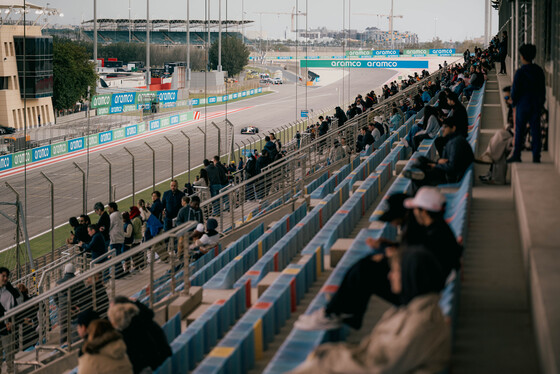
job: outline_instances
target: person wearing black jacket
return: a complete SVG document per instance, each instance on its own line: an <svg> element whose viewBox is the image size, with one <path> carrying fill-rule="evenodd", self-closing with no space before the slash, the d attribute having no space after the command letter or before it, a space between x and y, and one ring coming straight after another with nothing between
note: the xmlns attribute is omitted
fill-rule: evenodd
<svg viewBox="0 0 560 374"><path fill-rule="evenodd" d="M76 217L70 217L69 222L70 226L73 228L73 232L67 240L67 244L76 244L80 242L80 241L88 243L91 238L90 238L87 232L87 225L83 224L83 220L80 216L81 223Z"/></svg>
<svg viewBox="0 0 560 374"><path fill-rule="evenodd" d="M160 221L162 221L163 203L162 205L161 198L161 193L158 191L154 191L151 196L152 198L152 203L149 207L150 213Z"/></svg>
<svg viewBox="0 0 560 374"><path fill-rule="evenodd" d="M164 210L163 209L164 225L164 231L168 231L173 227L172 223L174 218L176 218L178 213L181 208L181 200L184 195L182 191L178 190L178 183L175 179L170 182L170 190L164 192L162 203Z"/></svg>
<svg viewBox="0 0 560 374"><path fill-rule="evenodd" d="M109 308L108 315L109 320L115 329L119 330L122 335L127 348L127 354L133 366L134 373L137 374L148 367L155 370L169 357L173 354L162 329L154 320L154 312L143 304L138 301L134 302L123 296L117 296L112 302Z"/></svg>
<svg viewBox="0 0 560 374"><path fill-rule="evenodd" d="M97 225L88 225L88 234L90 235L91 239L89 243L81 242L77 244L85 251L91 253L91 259L94 260L104 255L107 251L106 243L102 234L98 230ZM105 261L105 260L98 262L100 263Z"/></svg>
<svg viewBox="0 0 560 374"><path fill-rule="evenodd" d="M446 118L443 123L443 136L446 140L446 144L443 151L442 156L437 162L427 160L423 163L418 165L421 171L416 171L412 169L403 171L403 176L412 179L417 186L430 185L434 186L439 184L448 183L454 183L460 181L468 168L474 160L474 155L471 147L467 140L457 132L457 126L453 118Z"/></svg>
<svg viewBox="0 0 560 374"><path fill-rule="evenodd" d="M361 130L361 139L359 135L356 146L358 152L362 151L364 150L366 146L371 145L374 143L374 139L372 135L369 131L367 126L363 126Z"/></svg>
<svg viewBox="0 0 560 374"><path fill-rule="evenodd" d="M106 247L108 247L110 240L109 236L110 226L110 219L109 215L105 210L103 203L97 202L94 206L94 210L100 217L97 223L98 230L102 235L106 243Z"/></svg>
<svg viewBox="0 0 560 374"><path fill-rule="evenodd" d="M502 38L499 44L499 52L500 70L499 74L506 74L506 65L505 60L507 56L508 50L508 40L507 31L503 31L502 36Z"/></svg>

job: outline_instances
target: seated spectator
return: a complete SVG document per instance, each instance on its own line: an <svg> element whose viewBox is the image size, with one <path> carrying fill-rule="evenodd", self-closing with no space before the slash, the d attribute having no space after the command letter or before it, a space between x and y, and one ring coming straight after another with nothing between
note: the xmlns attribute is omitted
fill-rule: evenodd
<svg viewBox="0 0 560 374"><path fill-rule="evenodd" d="M440 130L440 123L439 119L440 115L438 109L432 106L427 105L424 110L424 116L422 121L423 125L421 130L416 133L413 138L412 145L413 151L416 151L419 146L424 139L433 139L437 137Z"/></svg>
<svg viewBox="0 0 560 374"><path fill-rule="evenodd" d="M294 374L353 373L436 373L446 368L449 362L451 353L451 337L449 328L439 306L440 292L444 285L441 268L433 255L421 247L412 247L403 251L402 255L397 254L391 258L391 270L388 276L392 293L399 296L401 306L391 308L383 315L370 334L357 346L344 343L330 343L319 346L303 363L290 373Z"/></svg>
<svg viewBox="0 0 560 374"><path fill-rule="evenodd" d="M508 125L506 129L500 129L492 136L484 153L479 157L475 159L475 162L483 164L490 164L490 169L486 175L480 175L479 178L483 183L490 184L506 184L507 165L506 161L508 156L513 149L513 116L512 101L510 95L511 86L502 89L505 94L504 99L508 108Z"/></svg>
<svg viewBox="0 0 560 374"><path fill-rule="evenodd" d="M91 322L87 330L87 339L82 348L83 355L79 357L78 374L112 374L116 373L123 374L133 374L133 369L131 362L127 356L127 348L121 334L115 330L107 320L98 319Z"/></svg>
<svg viewBox="0 0 560 374"><path fill-rule="evenodd" d="M388 201L389 207L379 220L389 222L393 225L402 228L400 244L388 242L383 239L378 240L368 239L367 244L377 253L368 255L352 266L345 275L340 287L332 297L325 309L320 309L309 315L302 315L295 324L296 328L304 330L338 329L344 323L356 329L360 328L370 298L373 294L395 305L400 305L400 300L396 294L392 292L387 281L387 275L389 271L389 264L387 259L395 250L396 246L412 246L419 245L423 246L436 257L443 271L441 280L443 284L452 270L459 268L462 250L451 230L444 219L445 203L445 198L437 188L431 187L422 187L414 199L407 199L407 195L399 194L391 196Z"/></svg>
<svg viewBox="0 0 560 374"><path fill-rule="evenodd" d="M341 146L340 142L339 141L335 139L334 142L333 147L330 149L328 157L328 162L331 163L335 162L341 159L346 155L344 150Z"/></svg>
<svg viewBox="0 0 560 374"><path fill-rule="evenodd" d="M177 215L176 222L176 226L180 226L188 221L187 217L187 213L189 208L188 204L190 203L190 198L187 196L183 196L181 200L181 202L182 206Z"/></svg>
<svg viewBox="0 0 560 374"><path fill-rule="evenodd" d="M137 374L148 368L156 370L172 353L166 337L160 326L153 320L154 316L154 312L143 304L138 301L134 302L123 296L117 296L111 303L108 313L108 318L114 328L120 332L126 345L126 352L132 364L133 372Z"/></svg>
<svg viewBox="0 0 560 374"><path fill-rule="evenodd" d="M345 136L340 139L341 145L343 150L346 155L350 155L352 154L352 150L350 146L347 144Z"/></svg>
<svg viewBox="0 0 560 374"><path fill-rule="evenodd" d="M458 95L452 92L447 92L447 100L450 110L448 114L448 118L452 118L456 125L456 132L462 136L466 139L468 136L468 115L466 109L460 101ZM435 139L435 146L440 156L443 154L443 149L448 139L448 138L442 136Z"/></svg>
<svg viewBox="0 0 560 374"><path fill-rule="evenodd" d="M217 232L218 222L215 220L217 219L209 218L206 224L206 231L198 241L198 245L207 247L212 246L218 244L220 236L218 230Z"/></svg>
<svg viewBox="0 0 560 374"><path fill-rule="evenodd" d="M402 124L402 121L403 119L401 115L396 107L395 106L392 110L392 115L390 119L391 126L391 130L394 131Z"/></svg>
<svg viewBox="0 0 560 374"><path fill-rule="evenodd" d="M190 236L190 240L194 243L204 235L205 231L205 228L204 224L200 223L199 223L195 229L191 234ZM192 248L195 248L195 246L193 243Z"/></svg>
<svg viewBox="0 0 560 374"><path fill-rule="evenodd" d="M92 321L100 319L100 314L90 308L79 313L76 319L76 330L79 336L83 341L82 345L78 351L78 357L80 357L84 354L82 349L84 344L87 340L88 334L87 330Z"/></svg>
<svg viewBox="0 0 560 374"><path fill-rule="evenodd" d="M416 166L421 170L410 169L403 172L403 176L412 179L417 186L428 185L434 186L439 184L448 183L454 183L460 181L468 168L472 163L474 159L474 155L471 147L467 140L457 132L457 125L453 118L446 118L443 123L443 136L446 140L446 144L441 158L435 162L426 158L421 158Z"/></svg>
<svg viewBox="0 0 560 374"><path fill-rule="evenodd" d="M423 88L423 92L421 97L422 101L424 104L429 103L432 97L431 96L429 90L427 86L424 86Z"/></svg>
<svg viewBox="0 0 560 374"><path fill-rule="evenodd" d="M367 126L363 126L361 130L361 134L358 137L356 147L357 152L360 152L364 150L367 146L371 146L374 142L374 139L370 131L369 131Z"/></svg>
<svg viewBox="0 0 560 374"><path fill-rule="evenodd" d="M376 122L370 122L368 125L368 133L370 133L374 141L374 142L379 140L382 134L378 126L376 126Z"/></svg>

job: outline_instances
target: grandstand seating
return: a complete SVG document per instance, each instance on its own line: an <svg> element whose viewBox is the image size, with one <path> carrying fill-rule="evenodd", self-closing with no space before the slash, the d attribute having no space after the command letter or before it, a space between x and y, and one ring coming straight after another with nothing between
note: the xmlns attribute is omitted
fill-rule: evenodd
<svg viewBox="0 0 560 374"><path fill-rule="evenodd" d="M134 30L131 34L131 38L129 39L129 30L104 30L102 31L98 31L98 40L102 43L109 43L128 42L131 40L133 42L145 42L146 38L146 34L145 31ZM186 32L174 31L169 31L160 30L150 32L150 42L154 44L186 44ZM190 31L190 43L193 45L204 45L209 35L205 32ZM228 32L227 33L223 32L222 37L231 36L241 38L241 34L238 32ZM218 32L210 32L210 42L212 43L218 40L219 34ZM93 30L85 30L83 32L85 36L91 40L93 40Z"/></svg>
<svg viewBox="0 0 560 374"><path fill-rule="evenodd" d="M344 339L348 329L344 327L339 330L331 331L304 331L293 329L265 370L267 374L287 372L299 365L315 347L324 342ZM440 186L447 189L456 188L455 192L446 194L447 204L445 218L460 242L464 241L466 235L469 203L472 195L473 173L471 168L464 176L461 182L454 185ZM334 293L342 281L344 275L351 265L371 251L364 242L368 236L379 237L381 233L377 230L366 229L361 231L354 241L352 247L348 250L306 312L308 314L327 304L327 293ZM453 332L455 325L460 293L460 276L454 272L450 276L441 297L440 305L444 314L450 318ZM475 91L468 106L470 130L469 141L474 150L477 140L484 93L484 86L481 90ZM400 175L391 186L386 194L384 200L394 193L403 192L410 192L412 182ZM429 156L435 153L433 141L425 140L407 164L406 168L411 168L418 156L422 155ZM382 236L391 239L395 234L394 229L391 233L389 225L385 224ZM369 220L375 221L382 213L380 205Z"/></svg>

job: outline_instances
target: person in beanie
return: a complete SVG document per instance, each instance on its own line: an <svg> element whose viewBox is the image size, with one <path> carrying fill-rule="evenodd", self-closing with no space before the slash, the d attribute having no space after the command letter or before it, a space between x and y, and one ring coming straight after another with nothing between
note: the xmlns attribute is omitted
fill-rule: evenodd
<svg viewBox="0 0 560 374"><path fill-rule="evenodd" d="M91 309L86 310L81 312L76 319L76 330L80 338L85 342L88 336L87 329L92 321L100 319L100 315L95 311ZM83 353L81 347L78 352L79 358Z"/></svg>

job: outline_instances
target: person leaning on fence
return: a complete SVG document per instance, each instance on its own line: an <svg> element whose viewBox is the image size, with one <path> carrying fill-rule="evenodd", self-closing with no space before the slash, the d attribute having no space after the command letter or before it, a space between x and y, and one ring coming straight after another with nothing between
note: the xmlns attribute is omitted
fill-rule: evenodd
<svg viewBox="0 0 560 374"><path fill-rule="evenodd" d="M164 218L163 227L165 232L173 228L173 219L177 217L178 212L181 207L181 200L184 195L182 191L178 190L178 184L177 180L172 180L170 183L170 190L164 192L162 200L163 210L162 215Z"/></svg>
<svg viewBox="0 0 560 374"><path fill-rule="evenodd" d="M76 244L81 241L85 242L89 242L90 238L87 232L87 227L84 223L84 220L81 216L78 220L76 217L71 217L68 222L73 229L70 236L66 241L67 244Z"/></svg>
<svg viewBox="0 0 560 374"><path fill-rule="evenodd" d="M98 230L97 225L88 225L88 233L92 240L88 243L81 242L77 244L86 252L91 253L91 260L93 261L97 259L107 253L106 243L102 234ZM99 263L104 262L106 259L101 260L97 262Z"/></svg>
<svg viewBox="0 0 560 374"><path fill-rule="evenodd" d="M78 374L111 374L115 373L124 374L133 374L133 367L127 355L127 348L121 334L115 330L108 320L98 319L91 322L87 329L87 338L82 348L83 353L78 360Z"/></svg>
<svg viewBox="0 0 560 374"><path fill-rule="evenodd" d="M291 374L366 373L438 373L448 366L451 354L451 336L449 328L439 306L440 293L444 286L441 267L433 254L419 246L403 249L402 254L397 252L391 259L391 269L388 276L392 292L399 296L400 306L395 306L386 311L370 333L357 346L346 343L327 343L316 348L300 366L290 372Z"/></svg>
<svg viewBox="0 0 560 374"><path fill-rule="evenodd" d="M105 210L103 203L97 202L94 206L94 210L100 217L97 223L97 229L102 235L105 242L105 246L108 247L110 242L109 232L110 230L110 216Z"/></svg>
<svg viewBox="0 0 560 374"><path fill-rule="evenodd" d="M126 344L126 351L133 367L134 374L145 373L149 373L146 369L156 370L172 353L166 337L160 326L153 320L154 316L154 312L146 306L138 301L134 302L123 296L117 296L111 303L108 313L109 320L115 329L119 330Z"/></svg>
<svg viewBox="0 0 560 374"><path fill-rule="evenodd" d="M4 267L0 267L0 318L4 316L7 312L23 302L23 298L21 294L9 281L10 271ZM4 357L6 364L8 373L14 372L14 356L16 349L14 337L14 327L12 323L7 321L0 322L0 353L4 352Z"/></svg>

